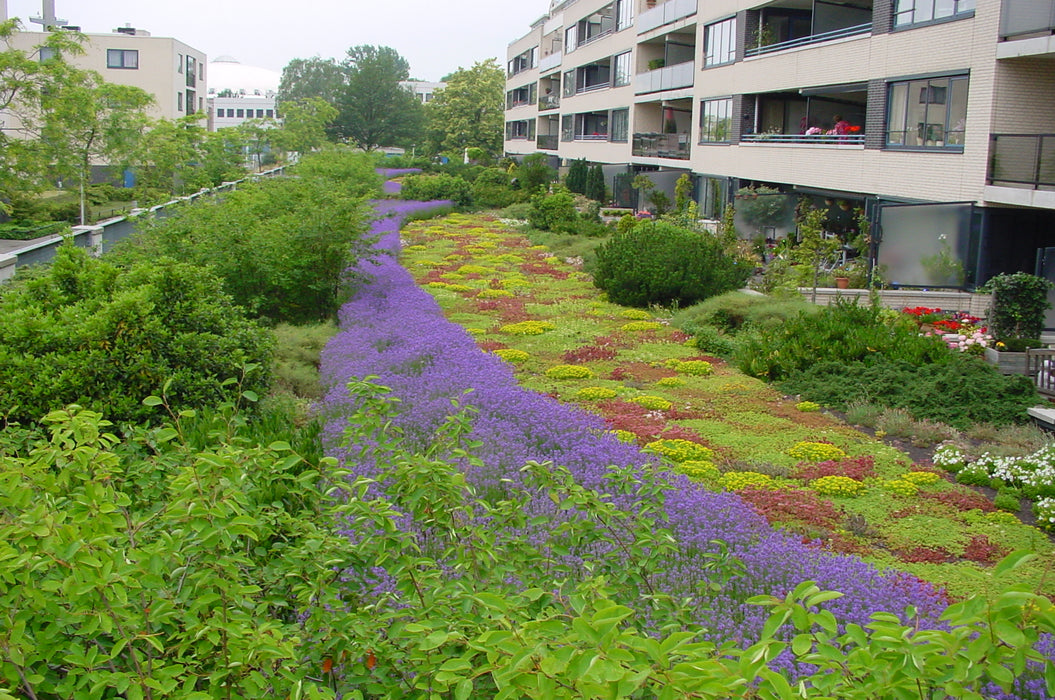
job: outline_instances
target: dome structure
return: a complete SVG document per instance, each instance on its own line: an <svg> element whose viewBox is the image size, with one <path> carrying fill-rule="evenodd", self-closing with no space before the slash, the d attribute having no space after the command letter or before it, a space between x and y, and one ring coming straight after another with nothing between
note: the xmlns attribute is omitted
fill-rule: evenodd
<svg viewBox="0 0 1055 700"><path fill-rule="evenodd" d="M244 65L231 56L223 55L209 62L208 83L210 96L225 94L265 97L274 96L278 89L281 77L280 72L258 67Z"/></svg>

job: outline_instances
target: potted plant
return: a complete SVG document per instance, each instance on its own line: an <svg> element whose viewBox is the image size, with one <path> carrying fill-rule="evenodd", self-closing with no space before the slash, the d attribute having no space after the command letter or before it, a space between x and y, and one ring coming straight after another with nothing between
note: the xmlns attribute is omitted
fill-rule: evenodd
<svg viewBox="0 0 1055 700"><path fill-rule="evenodd" d="M1004 374L1026 374L1028 369L1027 362L1027 351L1031 348L1041 347L1040 335L1043 328L1045 311L1050 307L1047 296L1053 284L1046 279L1023 272L1000 274L991 279L979 290L993 294L989 315L989 330L995 339L994 347L985 349L986 360L996 365Z"/></svg>
<svg viewBox="0 0 1055 700"><path fill-rule="evenodd" d="M655 70L663 68L665 65L665 58L656 58L648 61L647 66L648 70Z"/></svg>

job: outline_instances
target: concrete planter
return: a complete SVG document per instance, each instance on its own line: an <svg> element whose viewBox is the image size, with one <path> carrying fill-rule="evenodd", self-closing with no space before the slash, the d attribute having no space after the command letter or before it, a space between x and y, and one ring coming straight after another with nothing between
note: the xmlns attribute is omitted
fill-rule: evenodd
<svg viewBox="0 0 1055 700"><path fill-rule="evenodd" d="M992 348L985 348L985 360L996 366L1002 374L1010 375L1015 374L1025 375L1028 373L1027 352L999 352Z"/></svg>

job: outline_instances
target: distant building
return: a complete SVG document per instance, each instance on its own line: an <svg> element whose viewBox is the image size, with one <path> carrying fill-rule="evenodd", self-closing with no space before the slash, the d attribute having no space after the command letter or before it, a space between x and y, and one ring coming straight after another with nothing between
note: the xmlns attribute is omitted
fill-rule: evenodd
<svg viewBox="0 0 1055 700"><path fill-rule="evenodd" d="M446 87L446 83L442 82L410 81L401 81L399 85L412 92L418 97L422 104L426 104L432 100L436 91L440 90Z"/></svg>
<svg viewBox="0 0 1055 700"><path fill-rule="evenodd" d="M208 96L209 130L214 131L221 128L234 127L250 119L277 119L276 96L281 76L278 72L242 64L231 56L220 56L209 65L210 85Z"/></svg>
<svg viewBox="0 0 1055 700"><path fill-rule="evenodd" d="M125 26L109 34L85 34L84 54L65 57L68 62L79 68L92 70L100 74L107 82L138 87L153 95L155 103L148 111L151 117L172 119L204 111L207 91L206 54L176 39L152 36L148 31ZM36 47L43 43L47 35L43 32L20 31L10 41L11 46L28 53L37 51L40 61L48 58L46 48L42 56Z"/></svg>

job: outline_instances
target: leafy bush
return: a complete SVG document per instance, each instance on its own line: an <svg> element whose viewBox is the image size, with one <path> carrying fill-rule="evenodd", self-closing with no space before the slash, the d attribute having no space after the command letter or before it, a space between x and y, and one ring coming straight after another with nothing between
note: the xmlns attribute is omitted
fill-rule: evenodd
<svg viewBox="0 0 1055 700"><path fill-rule="evenodd" d="M472 202L472 192L470 182L460 177L442 173L434 174L409 175L404 177L399 197L405 200L427 201L436 200L451 200L459 206L466 206Z"/></svg>
<svg viewBox="0 0 1055 700"><path fill-rule="evenodd" d="M628 231L617 233L598 248L593 272L595 285L605 291L612 302L628 306L645 307L653 304L666 305L690 305L707 298L742 286L751 274L750 269L726 255L720 241L711 235L677 227L665 222L641 222Z"/></svg>
<svg viewBox="0 0 1055 700"><path fill-rule="evenodd" d="M736 344L735 338L727 336L716 328L709 326L701 326L696 332L694 337L691 341L696 348L703 352L722 357L727 357L731 355L735 352Z"/></svg>
<svg viewBox="0 0 1055 700"><path fill-rule="evenodd" d="M478 206L493 208L503 208L522 200L522 192L513 189L509 174L500 168L488 168L481 173L472 184L471 189L473 203Z"/></svg>
<svg viewBox="0 0 1055 700"><path fill-rule="evenodd" d="M1 289L0 302L0 406L14 421L35 422L51 411L75 403L126 422L157 418L158 408L143 405L143 399L164 389L170 403L178 409L215 405L245 390L263 394L269 385L271 337L234 306L215 277L199 267L167 260L139 263L125 272L72 246L60 246L50 267L33 268L31 274Z"/></svg>
<svg viewBox="0 0 1055 700"><path fill-rule="evenodd" d="M529 224L535 228L543 230L563 232L573 232L579 217L574 205L574 199L569 192L562 191L551 193L542 193L534 195L531 199L531 210L528 217Z"/></svg>
<svg viewBox="0 0 1055 700"><path fill-rule="evenodd" d="M329 164L323 156L305 158L297 167L300 177L272 178L246 184L220 198L211 198L178 208L170 217L140 224L138 234L120 245L113 255L120 261L148 260L166 256L211 268L223 280L224 290L251 315L296 323L315 321L334 316L344 294L365 277L363 272L354 272L355 263L377 254L367 236L367 220L374 214L365 199L376 191L371 158L361 154L355 159L338 152L325 152L337 159ZM356 180L365 170L371 174L365 181Z"/></svg>
<svg viewBox="0 0 1055 700"><path fill-rule="evenodd" d="M996 275L986 283L983 289L992 293L992 306L989 316L990 333L999 340L1012 339L1036 339L1040 337L1044 322L1044 313L1050 306L1046 296L1053 283L1043 278L1023 272Z"/></svg>
<svg viewBox="0 0 1055 700"><path fill-rule="evenodd" d="M548 165L549 156L543 153L534 153L524 157L523 162L516 168L516 183L519 188L529 195L534 194L556 180L558 171Z"/></svg>
<svg viewBox="0 0 1055 700"><path fill-rule="evenodd" d="M113 201L122 199L130 192L127 190L120 190L110 183L100 183L89 186L86 190L86 195L88 202L92 205L101 205Z"/></svg>
<svg viewBox="0 0 1055 700"><path fill-rule="evenodd" d="M840 300L811 314L801 314L778 327L755 328L740 334L735 360L740 369L751 376L780 380L822 362L831 361L849 364L882 357L892 360L902 360L915 365L950 362L953 355L939 338L921 336L912 325L887 321L887 316L877 307ZM837 405L813 396L808 397L831 406Z"/></svg>
<svg viewBox="0 0 1055 700"><path fill-rule="evenodd" d="M844 409L855 403L864 403L905 410L916 420L940 421L963 431L975 423L1009 424L1027 422L1026 410L1038 401L1034 386L1025 376L1003 376L994 367L976 358L949 353L948 362L920 365L905 361L875 357L865 361L823 360L806 369L795 371L779 384L781 390L838 409Z"/></svg>

